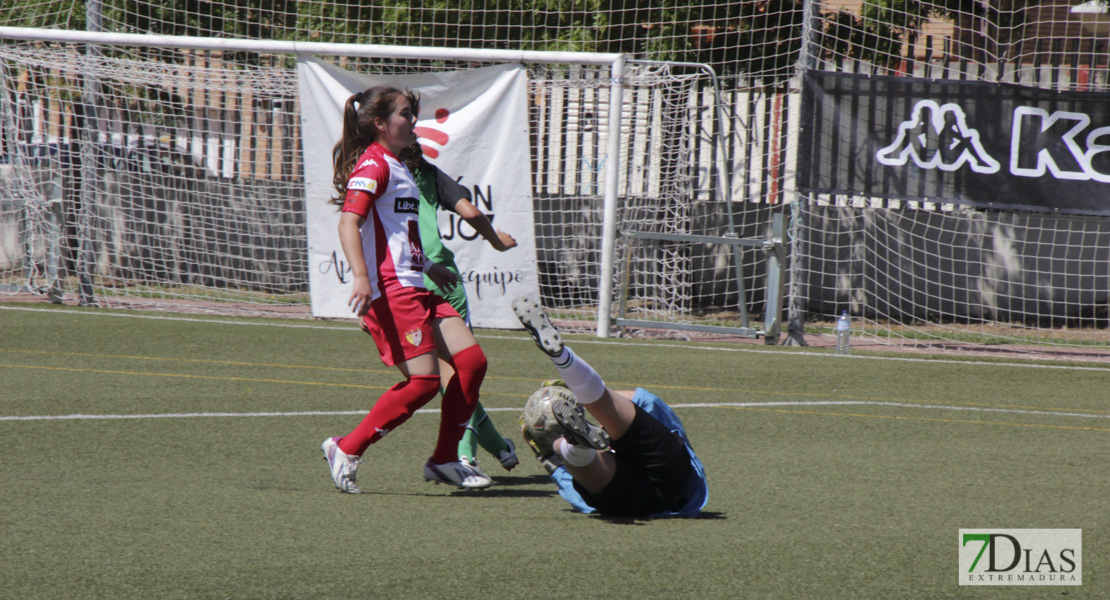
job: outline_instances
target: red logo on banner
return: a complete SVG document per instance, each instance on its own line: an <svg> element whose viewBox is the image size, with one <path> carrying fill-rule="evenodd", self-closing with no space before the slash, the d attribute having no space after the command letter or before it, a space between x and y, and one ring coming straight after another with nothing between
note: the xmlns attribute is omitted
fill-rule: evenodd
<svg viewBox="0 0 1110 600"><path fill-rule="evenodd" d="M417 126L414 130L421 142L421 148L426 157L433 159L439 157L439 150L424 143L424 141L429 141L435 143L441 148L449 142L449 135L446 133L434 128ZM441 108L436 110L435 117L436 122L442 124L448 119L450 114L447 109Z"/></svg>

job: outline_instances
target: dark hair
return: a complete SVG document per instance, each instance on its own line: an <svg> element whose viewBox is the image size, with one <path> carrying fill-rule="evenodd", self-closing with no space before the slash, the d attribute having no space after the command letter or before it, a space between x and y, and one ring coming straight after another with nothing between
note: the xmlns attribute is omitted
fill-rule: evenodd
<svg viewBox="0 0 1110 600"><path fill-rule="evenodd" d="M376 86L350 96L345 103L343 117L343 131L340 139L333 148L333 184L338 196L329 200L333 204L342 206L347 184L358 158L367 147L377 140L379 133L373 122L377 118L388 119L395 109L398 97L407 96L411 103L413 98L420 99L412 92L404 92L392 86Z"/></svg>
<svg viewBox="0 0 1110 600"><path fill-rule="evenodd" d="M421 167L425 162L422 150L419 141L415 141L414 143L402 149L398 157L401 161L405 163L409 170L415 174L417 169ZM419 113L420 96L414 92L410 91L406 91L406 95L409 99L411 110L414 116L417 117Z"/></svg>
<svg viewBox="0 0 1110 600"><path fill-rule="evenodd" d="M419 142L414 143L402 149L398 157L408 168L415 176L416 171L425 164L423 152Z"/></svg>

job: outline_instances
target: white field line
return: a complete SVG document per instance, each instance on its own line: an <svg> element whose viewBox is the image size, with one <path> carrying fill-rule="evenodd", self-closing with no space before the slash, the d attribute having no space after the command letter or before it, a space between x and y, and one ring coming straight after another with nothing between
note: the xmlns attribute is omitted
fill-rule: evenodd
<svg viewBox="0 0 1110 600"><path fill-rule="evenodd" d="M785 402L752 402L675 404L671 407L678 409L713 408L766 408L832 406L875 406L901 408L1027 415L1058 417L1071 417L1097 419L1110 419L1110 414L1086 414L1056 411L932 405L877 401L789 401ZM365 415L367 410L349 411L235 412L162 413L142 414L86 414L52 415L0 416L0 421L104 420L128 420L182 418L234 418L257 417L303 417L349 415ZM486 408L486 412L504 412L521 410L518 408ZM416 414L439 414L439 409L420 409Z"/></svg>
<svg viewBox="0 0 1110 600"><path fill-rule="evenodd" d="M268 322L262 320L258 322L250 321L242 321L222 320L220 316L213 316L209 318L197 318L143 314L91 311L72 311L61 309L53 309L7 306L0 304L0 310L48 313L70 316L93 317L112 317L167 321L176 322L189 322L225 325L263 326L286 328L298 328L362 332L352 324L356 322L352 319L349 324L338 324L331 326L308 324L300 325L296 324Z"/></svg>
<svg viewBox="0 0 1110 600"><path fill-rule="evenodd" d="M703 346L693 342L683 344L645 343L626 340L578 339L572 340L575 345L587 344L680 349L684 351L693 350L746 353L763 353L796 358L867 360L876 360L999 367L1007 367L1110 372L1110 368L1102 367L1055 365L1028 363L994 362L963 360L954 360L885 356L854 356L844 357L825 352L785 351L756 348L746 345L724 346L715 345ZM87 317L99 316L202 323L222 325L264 326L271 327L327 330L343 332L362 332L358 328L348 324L338 324L330 326L310 324L302 325L261 321L240 321L220 320L216 317L210 319L125 313L80 311L70 311L62 309L45 309L5 306L0 302L0 310L51 313L69 316L77 315ZM533 343L529 337L522 335L517 336L479 333L475 336L480 339L512 340Z"/></svg>
<svg viewBox="0 0 1110 600"><path fill-rule="evenodd" d="M850 406L855 405L921 409L960 411L1048 416L1063 417L1073 417L1103 419L1110 419L1110 414L1090 414L1055 411L1044 411L1036 410L936 405L905 403L882 401L786 401L780 402L719 403L681 404L670 405L674 408L698 408L731 407L738 408L785 407L798 406L802 407L825 406Z"/></svg>

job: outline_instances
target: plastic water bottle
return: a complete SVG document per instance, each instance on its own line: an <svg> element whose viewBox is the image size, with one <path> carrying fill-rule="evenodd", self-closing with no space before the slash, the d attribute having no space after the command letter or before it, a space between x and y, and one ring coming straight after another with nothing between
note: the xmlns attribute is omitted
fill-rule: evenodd
<svg viewBox="0 0 1110 600"><path fill-rule="evenodd" d="M836 339L835 354L840 355L845 355L849 354L850 334L850 319L846 309L837 320L836 325Z"/></svg>

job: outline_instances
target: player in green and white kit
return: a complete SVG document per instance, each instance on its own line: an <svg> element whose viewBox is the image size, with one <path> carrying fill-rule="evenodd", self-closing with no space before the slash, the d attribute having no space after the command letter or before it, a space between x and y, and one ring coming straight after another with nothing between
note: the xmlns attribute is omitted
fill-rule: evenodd
<svg viewBox="0 0 1110 600"><path fill-rule="evenodd" d="M494 229L487 216L471 203L471 194L466 188L425 160L418 143L407 148L400 157L412 173L420 191L419 224L421 243L427 259L459 275L453 252L442 243L437 220L437 208L441 207L457 214L488 241L493 248L503 252L516 246L517 242L510 234ZM500 434L479 402L458 448L459 459L477 470L477 449L479 445L495 457L507 471L519 464L514 444ZM447 300L470 326L470 320L466 292L461 282L445 290L425 277L426 288ZM453 372L450 367L441 361L440 372L445 386Z"/></svg>

